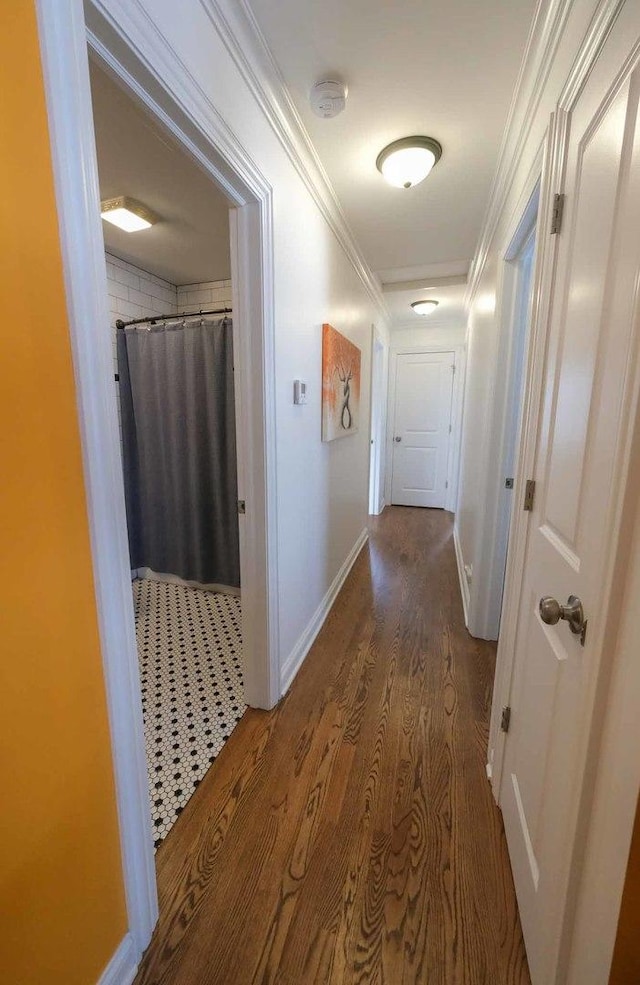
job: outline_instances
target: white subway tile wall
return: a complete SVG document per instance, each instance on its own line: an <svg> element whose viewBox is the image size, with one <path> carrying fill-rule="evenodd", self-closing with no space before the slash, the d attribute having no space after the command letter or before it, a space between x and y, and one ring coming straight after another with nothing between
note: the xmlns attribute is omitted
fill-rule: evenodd
<svg viewBox="0 0 640 985"><path fill-rule="evenodd" d="M232 292L230 279L220 281L214 281L197 284L184 285L177 287L178 311L196 312L202 309L221 307L232 308Z"/></svg>
<svg viewBox="0 0 640 985"><path fill-rule="evenodd" d="M177 314L177 287L113 255L105 253L106 260L110 321L113 343L114 363L117 373L116 348L116 329L115 324L117 319L128 320L162 314Z"/></svg>

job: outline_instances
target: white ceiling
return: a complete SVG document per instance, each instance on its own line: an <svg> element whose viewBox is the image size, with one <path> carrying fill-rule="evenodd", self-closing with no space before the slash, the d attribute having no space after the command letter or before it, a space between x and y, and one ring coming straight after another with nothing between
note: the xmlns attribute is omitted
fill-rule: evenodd
<svg viewBox="0 0 640 985"><path fill-rule="evenodd" d="M230 278L229 203L208 177L106 73L91 63L91 83L101 199L124 195L136 198L161 217L161 221L149 229L134 233L126 233L103 221L102 226L107 250L176 285Z"/></svg>
<svg viewBox="0 0 640 985"><path fill-rule="evenodd" d="M393 290L385 289L384 294L386 303L392 318L394 326L418 328L432 326L435 322L440 327L459 327L464 324L465 316L464 300L466 287L464 281L457 284L442 283L438 286L416 288L412 286L405 290L396 290L401 285L395 285ZM410 306L413 300L432 299L438 301L438 307L427 315L417 315Z"/></svg>
<svg viewBox="0 0 640 985"><path fill-rule="evenodd" d="M534 10L535 0L360 0L248 0L367 261L384 283L467 271L480 232L506 119ZM378 152L392 140L415 133L433 136L443 145L443 157L425 182L409 190L393 188L386 184L374 165ZM313 84L324 78L339 78L350 88L345 112L331 121L317 118L311 111L307 95Z"/></svg>

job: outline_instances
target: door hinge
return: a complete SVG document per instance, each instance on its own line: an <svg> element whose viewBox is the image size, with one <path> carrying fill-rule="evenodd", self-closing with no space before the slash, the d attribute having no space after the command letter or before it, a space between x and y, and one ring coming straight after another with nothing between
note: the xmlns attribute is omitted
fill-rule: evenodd
<svg viewBox="0 0 640 985"><path fill-rule="evenodd" d="M238 510L238 514L242 515L246 514L246 504L245 500L238 500L237 504Z"/></svg>
<svg viewBox="0 0 640 985"><path fill-rule="evenodd" d="M511 490L514 488L514 478L512 477L506 477L505 480L505 488Z"/></svg>
<svg viewBox="0 0 640 985"><path fill-rule="evenodd" d="M452 425L450 424L448 430L450 434L452 431Z"/></svg>
<svg viewBox="0 0 640 985"><path fill-rule="evenodd" d="M565 198L564 194L557 193L554 195L551 225L551 234L553 235L561 232Z"/></svg>
<svg viewBox="0 0 640 985"><path fill-rule="evenodd" d="M448 481L445 481L445 488L448 489Z"/></svg>
<svg viewBox="0 0 640 985"><path fill-rule="evenodd" d="M502 710L501 719L501 723L500 727L503 732L508 733L510 724L511 712L510 706L505 706Z"/></svg>
<svg viewBox="0 0 640 985"><path fill-rule="evenodd" d="M536 483L534 479L530 479L526 481L523 508L524 511L533 511Z"/></svg>
<svg viewBox="0 0 640 985"><path fill-rule="evenodd" d="M455 375L456 368L454 363L451 367L452 371L452 374Z"/></svg>

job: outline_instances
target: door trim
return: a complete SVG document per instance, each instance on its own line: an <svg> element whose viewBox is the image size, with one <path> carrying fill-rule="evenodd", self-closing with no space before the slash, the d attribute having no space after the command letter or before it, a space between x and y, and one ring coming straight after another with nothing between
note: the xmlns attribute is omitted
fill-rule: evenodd
<svg viewBox="0 0 640 985"><path fill-rule="evenodd" d="M614 817L619 796L610 779L620 761L629 764L628 750L640 746L640 721L637 714L621 723L617 718L625 707L622 674L628 674L628 686L637 692L640 687L640 666L616 647L622 600L628 583L629 542L640 491L640 477L637 458L640 441L640 296L635 296L633 341L628 352L624 381L620 432L616 436L618 466L614 471L612 500L607 525L601 620L591 641L594 665L580 739L580 776L572 809L575 836L568 848L571 865L563 913L562 940L555 981L597 985L601 982L594 962L580 978L573 977L579 956L574 933L582 933L583 943L593 938L592 924L586 921L585 914L598 915L602 932L597 943L601 960L611 959L624 877L619 858L627 859L635 813L630 807L637 798L637 789L624 798L624 819ZM531 359L526 381L522 439L515 491L521 495L525 476L533 476L536 431L542 395L542 384L558 237L550 236L552 194L562 192L571 112L625 3L605 0L599 6L552 117L544 148L539 227L539 254L534 282L531 328ZM503 621L499 640L490 734L488 771L497 803L503 779L505 736L500 730L500 709L509 702L514 660L514 647L529 515L515 509L512 523L513 551L508 562ZM600 890L607 859L617 862L605 901ZM617 843L608 844L602 833L616 829ZM633 783L640 781L637 761L632 771ZM629 66L629 58L615 77L619 81ZM619 689L610 688L612 678ZM612 79L611 92L618 84Z"/></svg>
<svg viewBox="0 0 640 985"><path fill-rule="evenodd" d="M371 328L370 417L369 489L369 515L380 515L385 507L384 487L386 483L385 467L386 459L385 451L387 391L388 357L388 347L374 324ZM380 372L379 380L375 379L377 367ZM379 493L382 479L382 495Z"/></svg>
<svg viewBox="0 0 640 985"><path fill-rule="evenodd" d="M511 495L511 512L508 516L504 497L505 457L512 440L514 453L511 474L515 479L518 461L519 438L523 428L524 390L516 406L510 407L516 365L514 345L517 332L523 332L522 365L522 383L526 378L526 368L531 355L531 316L539 240L538 225L542 155L539 150L530 172L526 187L505 237L506 248L501 251L496 290L497 302L495 316L499 329L497 358L492 383L493 397L487 439L487 460L495 464L487 471L485 488L478 491L484 502L484 521L478 531L474 568L474 578L469 591L469 631L476 637L491 640L498 639L511 523L522 491L515 485ZM528 318L524 326L519 322L516 307L518 296L518 271L515 263L524 244L533 235L536 239L529 293ZM510 417L516 411L518 418L517 423ZM517 431L509 433L511 426Z"/></svg>
<svg viewBox="0 0 640 985"><path fill-rule="evenodd" d="M395 406L397 359L398 355L413 354L433 354L451 351L454 355L455 372L452 393L451 430L447 468L447 494L444 509L455 513L457 506L460 463L460 446L466 357L466 347L462 345L435 344L428 346L412 346L392 345L389 356L387 419L386 433L385 502L392 504L391 488L393 464L393 441L395 425Z"/></svg>
<svg viewBox="0 0 640 985"><path fill-rule="evenodd" d="M501 709L509 704L514 662L513 657L517 624L518 602L522 589L529 514L520 508L526 481L534 475L536 443L536 426L540 411L543 389L544 360L547 343L547 327L551 301L552 281L551 271L555 268L557 237L550 236L550 222L553 194L564 176L564 152L568 135L568 116L559 112L552 119L525 187L516 216L506 236L500 255L505 256L537 183L540 187L537 227L537 244L531 294L531 307L519 443L516 453L514 484L514 507L511 518L502 612L497 654L488 749L488 768L495 800L499 800L506 737L500 726ZM502 293L502 269L498 288Z"/></svg>
<svg viewBox="0 0 640 985"><path fill-rule="evenodd" d="M235 319L243 321L240 397L243 410L238 429L239 491L250 505L241 534L241 564L249 595L251 618L243 631L251 641L251 704L271 708L279 696L278 594L267 587L277 583L272 190L234 135L186 72L172 50L150 31L133 4L120 9L117 25L103 0L88 0L86 22L81 0L36 0L78 406L98 616L110 723L128 922L138 960L149 942L158 914L157 894L140 693L117 420L115 412L104 247L98 207L99 195L86 41L115 76L171 131L181 145L205 170L237 208L231 213Z"/></svg>

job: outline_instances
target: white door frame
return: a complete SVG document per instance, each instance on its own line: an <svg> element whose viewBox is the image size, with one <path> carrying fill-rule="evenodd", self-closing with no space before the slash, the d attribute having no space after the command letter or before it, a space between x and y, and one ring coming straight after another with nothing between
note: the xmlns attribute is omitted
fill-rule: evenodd
<svg viewBox="0 0 640 985"><path fill-rule="evenodd" d="M629 542L640 493L640 471L636 465L640 440L640 298L636 299L634 341L627 355L627 371L623 381L623 425L618 440L620 466L612 477L614 506L609 517L601 620L593 629L594 666L600 665L588 697L589 717L580 738L580 753L584 776L571 810L575 812L577 836L572 848L572 864L561 959L565 981L582 985L602 985L602 970L593 959L593 948L607 970L612 956L624 877L624 867L632 835L638 789L619 792L611 781L618 763L624 763L636 783L640 781L637 751L640 746L640 715L630 715L624 694L640 694L640 665L616 639L628 583ZM570 114L614 23L626 4L610 0L602 0L562 93L544 142L538 235L538 254L533 286L529 362L525 390L520 452L515 484L515 503L521 503L526 478L534 478L537 424L540 411L557 240L549 233L554 193L563 191ZM518 508L513 510L510 536L513 547L508 557L502 624L498 650L489 743L488 771L494 795L498 801L504 763L505 735L500 728L501 707L509 704L519 600L522 588L529 514ZM583 962L586 945L590 945L590 964L576 977L577 962ZM599 918L600 935L597 942L585 914ZM629 748L636 751L635 768L629 768ZM604 832L616 832L617 839L605 838ZM606 882L607 896L600 891ZM611 879L608 864L615 870ZM579 938L583 952L575 944Z"/></svg>
<svg viewBox="0 0 640 985"><path fill-rule="evenodd" d="M89 0L85 19L81 0L36 0L76 384L97 605L111 731L129 931L122 947L136 964L150 939L158 910L137 655L132 605L123 485L114 388L103 237L99 215L99 194L86 42L105 66L170 132L235 205L231 212L231 248L235 337L241 370L236 381L241 416L237 423L239 496L247 501L247 511L239 526L243 584L246 694L250 704L270 708L279 698L277 593L267 588L277 584L272 197L271 189L236 138L169 48L162 45L132 4L120 4L117 25L110 11L115 4Z"/></svg>
<svg viewBox="0 0 640 985"><path fill-rule="evenodd" d="M451 512L456 512L460 463L460 445L466 350L464 345L433 344L428 346L392 346L389 361L386 454L385 498L386 503L392 503L391 487L393 463L393 441L395 425L395 406L397 361L398 355L411 354L434 354L444 352L453 352L455 369L452 395L451 430L447 467L447 495L444 509Z"/></svg>
<svg viewBox="0 0 640 985"><path fill-rule="evenodd" d="M533 477L536 439L536 424L541 406L546 331L551 297L551 280L547 274L555 258L556 239L550 235L549 218L554 191L554 173L559 166L563 144L552 121L544 136L513 219L505 237L505 244L500 256L504 258L535 191L539 185L536 256L532 278L530 319L525 359L524 387L519 435L514 464L513 506L509 528L509 549L505 573L501 621L494 684L488 751L488 770L496 800L500 787L505 737L500 728L502 707L508 704L513 668L517 608L524 576L524 560L528 527L528 514L521 508L526 480ZM498 298L503 299L502 282L504 275L503 263L499 272Z"/></svg>
<svg viewBox="0 0 640 985"><path fill-rule="evenodd" d="M372 327L371 360L370 458L369 475L369 515L379 515L385 507L384 486L385 446L386 424L385 419L387 386L386 381L386 371L388 367L387 347L373 324ZM383 489L382 497L380 494L381 484Z"/></svg>
<svg viewBox="0 0 640 985"><path fill-rule="evenodd" d="M497 359L501 380L495 379L497 393L489 433L489 458L495 465L488 477L485 501L487 508L479 534L477 573L470 588L471 633L476 637L493 640L498 638L505 580L505 562L509 541L510 519L518 504L514 481L509 514L505 516L504 464L509 443L514 442L513 478L517 470L519 441L522 425L524 394L515 408L510 406L510 398L516 367L516 332L524 330L525 334L522 356L523 364L522 382L526 380L526 369L530 354L530 316L535 285L536 258L535 254L530 286L529 316L527 326L517 325L518 277L517 259L523 245L536 230L539 208L542 155L539 151L506 235L498 275L496 319L500 326L500 345ZM514 423L508 416L517 409L518 420Z"/></svg>

